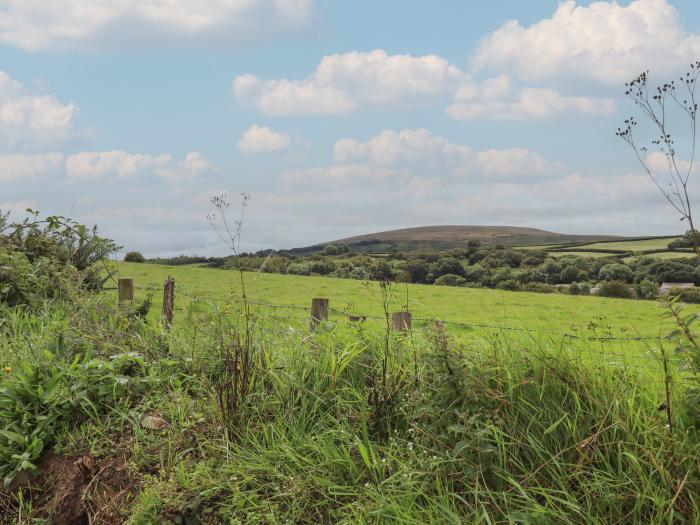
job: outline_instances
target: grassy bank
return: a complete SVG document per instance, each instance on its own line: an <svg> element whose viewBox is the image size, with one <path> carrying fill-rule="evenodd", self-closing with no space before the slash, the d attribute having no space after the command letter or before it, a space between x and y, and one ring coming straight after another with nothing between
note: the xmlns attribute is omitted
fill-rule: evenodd
<svg viewBox="0 0 700 525"><path fill-rule="evenodd" d="M577 358L544 333L499 333L475 330L467 341L450 330L430 329L414 335L388 334L378 326L342 329L330 322L311 333L279 318L241 312L236 304L200 303L183 313L172 331L163 330L152 312L146 321L111 310L110 305L87 298L82 304L32 313L3 311L2 355L6 358L0 412L4 428L27 437L45 422L44 450L33 459L37 471L22 470L0 499L1 517L8 522L82 523L336 523L680 523L697 521L699 480L696 437L680 407L674 414L675 432L670 434L658 387L640 379L638 368ZM8 441L1 457L12 464L11 447L18 453L33 448L19 439ZM6 404L8 393L20 398L32 417ZM248 377L245 381L231 358L246 356ZM233 376L246 383L245 393L230 383ZM681 387L674 384L674 407L680 404ZM85 402L75 404L76 391Z"/></svg>

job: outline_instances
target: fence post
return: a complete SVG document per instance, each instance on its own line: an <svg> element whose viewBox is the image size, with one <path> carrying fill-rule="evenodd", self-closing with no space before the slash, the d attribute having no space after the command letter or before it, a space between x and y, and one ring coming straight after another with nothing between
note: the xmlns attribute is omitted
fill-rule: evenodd
<svg viewBox="0 0 700 525"><path fill-rule="evenodd" d="M134 290L133 279L120 278L118 281L118 292L119 302L128 301L133 301L134 294Z"/></svg>
<svg viewBox="0 0 700 525"><path fill-rule="evenodd" d="M165 321L168 327L172 325L174 310L175 279L168 276L164 284L163 293L163 302L162 313Z"/></svg>
<svg viewBox="0 0 700 525"><path fill-rule="evenodd" d="M310 327L312 330L315 329L318 324L323 321L327 321L328 317L329 303L329 299L325 298L313 298L311 308L311 318Z"/></svg>
<svg viewBox="0 0 700 525"><path fill-rule="evenodd" d="M412 316L410 312L404 311L401 311L392 313L392 318L393 330L401 332L408 332L411 330L411 326Z"/></svg>

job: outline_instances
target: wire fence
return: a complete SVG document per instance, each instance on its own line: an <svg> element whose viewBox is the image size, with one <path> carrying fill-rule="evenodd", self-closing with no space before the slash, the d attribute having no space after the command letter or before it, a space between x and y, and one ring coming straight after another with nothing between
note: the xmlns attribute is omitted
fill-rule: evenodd
<svg viewBox="0 0 700 525"><path fill-rule="evenodd" d="M412 322L431 325L439 321L446 325L468 329L477 329L550 335L573 340L607 342L634 342L657 341L661 339L660 335L653 336L649 335L625 336L607 335L601 336L551 330L540 328L517 327L497 324L451 320L434 317L426 317L412 316ZM245 300L233 297L224 298L198 294L191 294L176 286L176 294L187 298L191 301L205 301L220 304L243 304L266 309L277 310L281 309L309 313L309 306L293 304L279 304L250 300ZM349 320L353 317L363 321L368 320L385 322L386 318L380 315L358 314L328 306L328 312ZM287 315L283 319L294 319L308 321L310 316L306 315L291 316ZM152 287L135 286L135 289L154 293L158 288Z"/></svg>
<svg viewBox="0 0 700 525"><path fill-rule="evenodd" d="M414 334L426 334L432 330L450 327L477 332L470 342L479 339L488 344L494 343L493 337L511 333L519 333L528 337L530 341L539 342L546 336L549 347L566 354L595 360L597 365L619 365L640 370L643 381L661 386L665 384L664 375L659 373L662 368L661 356L658 351L659 345L669 343L660 335L614 335L607 329L605 335L566 332L541 328L521 327L496 324L416 316L411 318L408 334L412 339ZM187 298L191 303L206 302L219 305L246 304L254 309L257 319L277 321L279 330L268 331L284 335L296 334L302 336L313 326L311 309L308 305L272 303L239 298L233 295L225 297L191 293L179 284L175 289L175 296ZM363 331L367 321L390 323L386 316L361 314L332 307L327 303L327 317L323 319L326 327L348 326ZM517 348L524 342L504 339L502 343L510 345L513 351L529 352L529 347ZM156 286L133 286L134 289L154 295L162 291ZM687 375L682 372L674 375L674 382L683 383L688 381ZM187 311L188 307L176 306L179 312ZM673 360L680 362L681 358L677 356ZM306 326L305 330L297 330L301 326Z"/></svg>

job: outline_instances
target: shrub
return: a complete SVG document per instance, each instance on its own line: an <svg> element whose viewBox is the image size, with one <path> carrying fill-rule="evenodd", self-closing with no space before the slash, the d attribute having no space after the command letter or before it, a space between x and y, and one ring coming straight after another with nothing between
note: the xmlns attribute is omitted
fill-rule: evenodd
<svg viewBox="0 0 700 525"><path fill-rule="evenodd" d="M452 274L448 274L440 276L436 279L434 283L435 285L450 286L462 286L467 282L464 278L458 275Z"/></svg>
<svg viewBox="0 0 700 525"><path fill-rule="evenodd" d="M132 252L127 252L124 258L124 262L143 263L147 260L145 258L140 252L136 251L130 251Z"/></svg>
<svg viewBox="0 0 700 525"><path fill-rule="evenodd" d="M503 290L516 291L521 289L521 285L517 281L513 279L508 279L500 281L495 288Z"/></svg>
<svg viewBox="0 0 700 525"><path fill-rule="evenodd" d="M655 299L658 295L658 288L656 284L649 280L645 279L637 284L636 289L637 296L642 299Z"/></svg>
<svg viewBox="0 0 700 525"><path fill-rule="evenodd" d="M105 266L99 264L106 256L117 248L113 241L98 236L96 228L89 229L69 219L52 215L41 221L36 212L32 212L31 216L20 223L8 224L5 215L0 223L0 248L3 252L3 258L7 264L3 266L0 282L0 295L5 295L0 300L20 305L28 297L28 293L16 293L20 290L30 290L46 297L59 296L68 282L87 290L100 290L110 274L104 275ZM14 296L14 300L7 300L9 296Z"/></svg>
<svg viewBox="0 0 700 525"><path fill-rule="evenodd" d="M555 293L558 291L556 287L552 285L539 282L532 282L524 285L521 289L524 291L540 293Z"/></svg>
<svg viewBox="0 0 700 525"><path fill-rule="evenodd" d="M465 268L463 277L469 282L481 282L484 278L486 276L487 272L485 268L479 264L475 264Z"/></svg>
<svg viewBox="0 0 700 525"><path fill-rule="evenodd" d="M632 283L634 276L630 267L624 264L618 263L610 263L602 267L599 272L599 277L601 280L612 281L623 281L627 283Z"/></svg>
<svg viewBox="0 0 700 525"><path fill-rule="evenodd" d="M693 238L692 231L688 229L683 236L673 240L667 244L669 249L692 248L693 246ZM700 233L695 230L696 235L700 237Z"/></svg>
<svg viewBox="0 0 700 525"><path fill-rule="evenodd" d="M433 281L439 277L444 275L451 274L458 275L464 278L465 274L465 269L461 261L453 257L444 257L434 263L431 269L430 275Z"/></svg>
<svg viewBox="0 0 700 525"><path fill-rule="evenodd" d="M573 265L568 266L564 267L560 274L559 281L564 284L569 284L573 282L578 280L578 276L580 271L577 267Z"/></svg>
<svg viewBox="0 0 700 525"><path fill-rule="evenodd" d="M678 297L680 301L687 303L700 304L700 288L672 288L669 292L669 296Z"/></svg>
<svg viewBox="0 0 700 525"><path fill-rule="evenodd" d="M574 295L590 295L590 286L586 283L572 283L568 288L569 294Z"/></svg>
<svg viewBox="0 0 700 525"><path fill-rule="evenodd" d="M339 248L332 244L330 244L325 246L323 251L324 255L330 256L334 256L339 254L340 252Z"/></svg>
<svg viewBox="0 0 700 525"><path fill-rule="evenodd" d="M599 284L597 294L604 297L623 298L633 298L634 294L633 290L625 282L617 280L611 280L609 281L604 281Z"/></svg>
<svg viewBox="0 0 700 525"><path fill-rule="evenodd" d="M34 308L39 306L47 300L62 297L69 297L73 291L77 290L79 279L79 273L74 267L62 265L46 257L40 257L31 262L24 253L0 246L0 302L12 306L22 305Z"/></svg>

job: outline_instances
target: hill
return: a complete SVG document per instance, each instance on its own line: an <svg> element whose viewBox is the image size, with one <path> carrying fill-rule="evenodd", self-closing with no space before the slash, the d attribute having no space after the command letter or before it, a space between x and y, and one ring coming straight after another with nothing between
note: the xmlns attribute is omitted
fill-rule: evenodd
<svg viewBox="0 0 700 525"><path fill-rule="evenodd" d="M411 251L421 249L448 249L462 247L467 241L476 240L486 244L500 244L512 246L558 244L594 242L613 240L624 240L624 237L609 235L588 235L562 234L534 228L507 226L451 225L438 225L392 230L344 238L311 246L289 250L289 252L297 254L311 253L322 250L327 244L346 244L355 252L386 252L394 247L402 251Z"/></svg>

